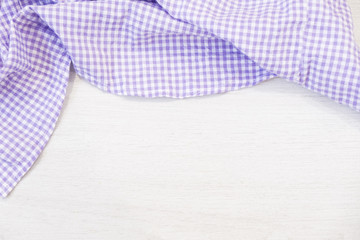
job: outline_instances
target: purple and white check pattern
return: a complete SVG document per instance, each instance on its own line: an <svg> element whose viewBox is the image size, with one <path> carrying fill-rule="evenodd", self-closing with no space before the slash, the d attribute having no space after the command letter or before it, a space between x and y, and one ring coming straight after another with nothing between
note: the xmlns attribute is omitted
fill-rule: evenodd
<svg viewBox="0 0 360 240"><path fill-rule="evenodd" d="M247 0L111 0L90 1L62 0L1 0L0 6L0 195L5 198L36 160L52 134L64 100L69 74L69 67L72 62L76 71L83 79L103 90L114 94L149 97L169 97L180 98L220 93L251 86L273 77L280 77L326 96L360 112L359 92L360 88L360 52L353 39L351 15L345 0Z"/></svg>

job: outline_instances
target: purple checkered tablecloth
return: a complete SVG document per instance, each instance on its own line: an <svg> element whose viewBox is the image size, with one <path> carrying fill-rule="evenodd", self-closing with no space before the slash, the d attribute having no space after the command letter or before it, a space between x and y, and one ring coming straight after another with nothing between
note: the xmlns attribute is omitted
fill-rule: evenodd
<svg viewBox="0 0 360 240"><path fill-rule="evenodd" d="M63 103L69 76L69 69L71 62L77 74L100 89L113 94L148 97L166 97L181 98L221 93L255 85L269 78L278 77L291 81L359 111L360 107L359 93L360 87L360 54L354 40L350 9L344 0L145 0L110 0L88 1L62 0L0 0L0 195L5 198L36 160L48 141L53 131Z"/></svg>

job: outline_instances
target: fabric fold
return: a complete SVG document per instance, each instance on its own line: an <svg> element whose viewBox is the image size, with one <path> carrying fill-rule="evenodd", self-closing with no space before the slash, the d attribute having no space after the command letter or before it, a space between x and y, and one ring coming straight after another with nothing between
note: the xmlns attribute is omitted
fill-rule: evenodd
<svg viewBox="0 0 360 240"><path fill-rule="evenodd" d="M0 84L0 196L6 197L32 165L41 153L54 129L65 96L69 73L70 60L60 41L49 27L41 20L37 14L27 7L15 14L11 21L9 33L3 32L2 39L6 38L5 34L8 34L9 43L6 47L8 51L3 59L3 66L0 70L2 78Z"/></svg>
<svg viewBox="0 0 360 240"><path fill-rule="evenodd" d="M348 105L356 111L360 110L359 100L360 74L359 49L354 39L352 18L350 9L345 0L293 1L265 1L261 0L243 1L229 1L223 0L219 1L175 0L158 0L159 4L166 8L169 14L178 19L193 24L214 34L219 37L228 41L264 69L277 76L296 83L306 88L330 98L339 103Z"/></svg>

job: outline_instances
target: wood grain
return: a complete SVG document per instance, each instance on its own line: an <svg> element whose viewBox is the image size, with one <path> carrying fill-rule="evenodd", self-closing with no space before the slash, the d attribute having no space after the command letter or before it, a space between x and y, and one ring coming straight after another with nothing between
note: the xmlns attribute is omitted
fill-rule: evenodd
<svg viewBox="0 0 360 240"><path fill-rule="evenodd" d="M64 108L53 137L43 153L31 170L7 199L0 201L0 240L113 239L149 240L176 239L197 240L201 239L298 240L360 240L360 114L346 107L339 105L326 98L281 79L272 79L255 87L225 94L181 100L167 99L147 99L115 96L101 92L73 74ZM360 40L360 1L351 0L356 38Z"/></svg>

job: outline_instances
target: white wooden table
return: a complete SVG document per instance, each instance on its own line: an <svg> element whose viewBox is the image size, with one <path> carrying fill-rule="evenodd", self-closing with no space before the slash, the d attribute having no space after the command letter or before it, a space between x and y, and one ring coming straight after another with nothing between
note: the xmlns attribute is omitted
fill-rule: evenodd
<svg viewBox="0 0 360 240"><path fill-rule="evenodd" d="M292 83L279 79L272 79L254 87L230 93L182 100L166 99L147 99L115 96L101 92L73 74L64 108L56 130L45 150L34 166L7 199L0 201L0 240L114 239L135 240L191 239L292 240L360 240L360 114ZM360 0L351 0L356 36L360 40Z"/></svg>

